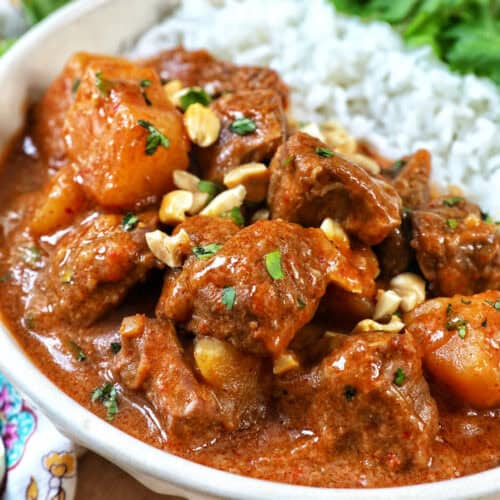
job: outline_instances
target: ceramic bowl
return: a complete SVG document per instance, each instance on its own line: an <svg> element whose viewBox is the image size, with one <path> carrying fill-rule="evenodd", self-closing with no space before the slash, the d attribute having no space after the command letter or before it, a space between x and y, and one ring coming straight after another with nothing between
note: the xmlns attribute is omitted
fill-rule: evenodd
<svg viewBox="0 0 500 500"><path fill-rule="evenodd" d="M388 498L433 500L495 498L500 494L500 468L453 480L406 487L386 489L333 489L302 487L252 479L223 472L193 463L149 446L120 431L77 404L54 385L33 365L17 344L6 327L0 321L0 370L42 410L62 432L78 443L110 460L156 492L181 496L192 499L223 497L228 498L261 499L266 498L352 500L384 500ZM58 73L69 56L77 50L115 54L137 39L138 35L172 10L177 2L170 0L80 0L69 5L41 23L21 39L0 61L0 147L3 152L14 133L22 127L27 103L39 94Z"/></svg>

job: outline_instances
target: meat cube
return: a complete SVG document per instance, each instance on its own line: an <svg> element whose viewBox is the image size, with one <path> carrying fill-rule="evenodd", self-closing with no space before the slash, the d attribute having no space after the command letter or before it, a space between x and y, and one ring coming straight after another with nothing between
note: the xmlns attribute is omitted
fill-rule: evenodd
<svg viewBox="0 0 500 500"><path fill-rule="evenodd" d="M450 299L440 298L428 301L406 315L405 320L408 329L420 343L423 353L425 366L435 379L466 404L479 408L494 408L500 406L500 291L489 291L471 296L457 295Z"/></svg>
<svg viewBox="0 0 500 500"><path fill-rule="evenodd" d="M421 149L417 151L411 156L403 161L403 166L397 173L392 183L401 198L403 203L403 207L410 209L416 209L424 207L428 204L431 198L430 187L431 165L431 157L429 151Z"/></svg>
<svg viewBox="0 0 500 500"><path fill-rule="evenodd" d="M88 326L121 301L132 286L145 278L148 271L156 265L156 260L147 247L144 233L154 230L158 223L156 214L149 212L138 215L139 219L134 228L123 225L124 217L119 215L95 215L90 217L60 239L53 251L44 269L38 276L33 289L33 297L27 308L31 315L37 319L37 325L50 327L54 321L63 320L75 325Z"/></svg>
<svg viewBox="0 0 500 500"><path fill-rule="evenodd" d="M86 67L90 61L97 63L101 62L120 61L125 64L125 60L109 56L84 53L76 53L69 60L61 73L48 88L35 108L34 113L33 137L36 145L43 159L53 166L60 166L66 162L66 146L63 131L66 115L72 103L77 92Z"/></svg>
<svg viewBox="0 0 500 500"><path fill-rule="evenodd" d="M288 98L288 88L275 71L269 68L248 66L238 66L217 59L205 50L186 51L182 46L161 52L156 56L141 62L144 66L153 67L159 74L163 81L180 80L185 87L191 87L196 86L204 88L212 96L217 97L224 94L247 90L273 90L279 94L283 105L286 109Z"/></svg>
<svg viewBox="0 0 500 500"><path fill-rule="evenodd" d="M357 271L342 252L328 240L319 229L305 229L297 225L281 221L261 221L243 229L230 239L210 257L202 256L188 263L173 280L167 280L157 310L157 315L182 324L197 335L213 336L221 340L227 340L240 350L260 354L280 355L299 329L310 321L329 283L335 283L351 291L361 291L360 278Z"/></svg>
<svg viewBox="0 0 500 500"><path fill-rule="evenodd" d="M469 295L491 289L500 290L500 235L495 224L483 221L478 207L460 198L441 198L432 201L426 209L412 212L413 229L411 245L415 250L418 263L423 274L430 283L430 289L435 295L450 296L457 294Z"/></svg>
<svg viewBox="0 0 500 500"><path fill-rule="evenodd" d="M183 125L181 115L168 100L157 76L153 70L139 67L119 59L105 61L97 60L88 63L75 98L67 112L64 130L69 158L73 163L81 180L82 187L90 198L101 206L112 209L131 209L153 203L173 186L172 177L173 169L187 169L189 144Z"/></svg>
<svg viewBox="0 0 500 500"><path fill-rule="evenodd" d="M226 343L211 339L197 339L193 355L181 345L171 322L154 320L141 315L124 318L120 331L122 347L114 362L113 370L120 382L130 390L143 392L151 403L171 437L175 437L195 443L204 442L216 435L224 428L231 430L245 427L264 415L269 394L269 369L265 370L263 362L255 357L240 353ZM201 373L202 382L198 380L194 374L195 366Z"/></svg>
<svg viewBox="0 0 500 500"><path fill-rule="evenodd" d="M367 171L327 148L321 141L307 134L299 132L289 138L287 142L278 150L271 163L271 171L268 201L273 219L279 218L307 226L319 226L324 218L329 217L341 223L344 229L368 245L380 243L395 228L401 224L400 210L401 200L392 186L381 178L371 176Z"/></svg>
<svg viewBox="0 0 500 500"><path fill-rule="evenodd" d="M377 259L371 248L353 241L350 249L346 251L349 262L359 271L361 290L357 294L335 285L330 285L320 303L318 312L322 319L326 321L330 328L351 331L360 320L372 317L374 312L376 288L375 280L379 273L379 267Z"/></svg>
<svg viewBox="0 0 500 500"><path fill-rule="evenodd" d="M289 373L277 381L276 393L280 399L280 404L286 415L297 415L299 422L291 422L292 427L307 428L314 431L332 456L355 458L368 466L384 466L390 470L404 470L411 466L424 467L428 465L431 454L431 449L438 427L438 415L436 406L422 373L421 359L411 334L365 333L336 338L334 350L310 371Z"/></svg>
<svg viewBox="0 0 500 500"><path fill-rule="evenodd" d="M217 182L222 182L225 173L237 166L251 162L261 162L270 160L278 148L285 140L286 128L285 115L278 94L270 90L259 90L255 91L243 91L226 95L215 101L211 106L212 110L218 115L221 121L221 131L217 142L208 148L196 148L195 157L204 178L210 179ZM242 119L251 119L251 129L241 131L234 126Z"/></svg>

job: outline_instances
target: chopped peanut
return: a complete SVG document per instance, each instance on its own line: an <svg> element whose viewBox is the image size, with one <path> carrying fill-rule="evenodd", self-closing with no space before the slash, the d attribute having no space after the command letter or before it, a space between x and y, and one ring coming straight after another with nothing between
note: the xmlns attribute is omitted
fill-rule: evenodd
<svg viewBox="0 0 500 500"><path fill-rule="evenodd" d="M246 198L252 202L258 202L262 201L266 198L269 179L269 169L263 163L248 163L230 170L224 177L224 183L228 188L232 188L238 185L244 185L247 191Z"/></svg>
<svg viewBox="0 0 500 500"><path fill-rule="evenodd" d="M199 103L194 103L188 107L184 114L184 124L189 137L191 141L201 147L207 147L215 143L218 139L221 127L220 119L211 109L206 107Z"/></svg>
<svg viewBox="0 0 500 500"><path fill-rule="evenodd" d="M246 189L242 184L231 189L225 191L216 196L201 212L201 215L218 216L233 209L242 205L246 195Z"/></svg>
<svg viewBox="0 0 500 500"><path fill-rule="evenodd" d="M146 241L148 246L157 259L164 263L169 267L173 268L182 266L183 259L181 259L191 251L191 242L189 236L185 230L181 229L178 233L173 236L169 236L161 231L157 230L146 234Z"/></svg>

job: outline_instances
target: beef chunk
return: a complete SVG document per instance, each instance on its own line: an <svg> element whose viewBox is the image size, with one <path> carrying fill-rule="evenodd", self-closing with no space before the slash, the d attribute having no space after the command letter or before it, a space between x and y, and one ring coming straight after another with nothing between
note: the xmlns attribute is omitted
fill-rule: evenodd
<svg viewBox="0 0 500 500"><path fill-rule="evenodd" d="M412 215L413 233L411 244L415 250L418 263L423 274L430 283L430 289L436 295L451 296L455 294L472 294L490 289L500 290L500 236L495 225L483 221L478 207L459 198L443 198L432 201L425 210L414 211Z"/></svg>
<svg viewBox="0 0 500 500"><path fill-rule="evenodd" d="M68 148L68 157L74 165L84 190L89 198L101 206L111 209L130 209L151 204L173 187L172 176L173 169L185 169L188 165L189 142L184 129L181 115L168 100L157 76L153 70L139 67L121 59L91 60L87 65L78 90L66 115L64 131Z"/></svg>
<svg viewBox="0 0 500 500"><path fill-rule="evenodd" d="M221 131L217 142L209 148L196 148L195 157L204 177L221 183L225 173L235 167L248 162L259 162L270 160L285 138L285 115L278 94L270 90L258 90L256 91L243 91L227 95L214 102L211 107L221 120ZM248 118L252 120L256 127L255 131L242 135L232 130L231 126L237 119Z"/></svg>
<svg viewBox="0 0 500 500"><path fill-rule="evenodd" d="M27 309L37 318L37 325L50 324L55 320L62 319L72 324L88 326L121 301L132 286L145 278L148 271L156 265L156 260L147 247L144 233L154 230L157 225L157 215L151 212L141 214L137 226L128 232L122 225L123 215L97 215L86 220L73 231L68 233L57 243L43 271L39 274L34 287L33 298Z"/></svg>
<svg viewBox="0 0 500 500"><path fill-rule="evenodd" d="M420 343L424 356L424 365L433 377L463 402L478 408L492 408L500 406L500 291L489 291L471 296L455 296L449 299L441 298L428 301L406 315L405 320L408 329Z"/></svg>
<svg viewBox="0 0 500 500"><path fill-rule="evenodd" d="M360 279L357 271L342 252L326 239L322 231L315 229L305 229L297 225L279 221L261 221L243 229L230 239L210 258L193 260L172 280L166 280L161 299L157 308L158 316L183 324L189 330L199 335L205 335L228 341L238 348L252 353L278 355L284 350L297 331L311 319L328 284L334 282L351 291L361 291ZM275 258L274 265L269 262L271 252Z"/></svg>
<svg viewBox="0 0 500 500"><path fill-rule="evenodd" d="M141 63L146 66L153 67L159 74L163 81L180 80L185 87L198 86L204 88L210 94L215 97L225 94L245 90L257 90L268 89L273 90L279 94L285 108L288 100L288 88L275 71L264 67L238 66L216 59L208 52L204 50L188 51L181 46L162 52L156 56Z"/></svg>
<svg viewBox="0 0 500 500"><path fill-rule="evenodd" d="M431 199L430 188L431 162L431 158L430 153L426 150L419 150L404 161L404 165L397 173L393 181L393 185L402 199L403 207L410 209L416 209L421 208L427 205Z"/></svg>
<svg viewBox="0 0 500 500"><path fill-rule="evenodd" d="M170 436L196 443L210 439L224 429L231 430L247 427L265 414L270 393L270 371L264 362L252 356L240 353L226 343L213 339L196 339L194 349L184 348L178 340L173 323L146 318L141 314L124 319L120 330L122 347L115 360L113 370L120 382L130 390L142 392L151 403ZM194 375L197 370L201 373L201 381Z"/></svg>
<svg viewBox="0 0 500 500"><path fill-rule="evenodd" d="M423 467L428 464L432 444L438 428L438 418L437 409L422 373L421 360L412 336L408 334L366 333L347 336L336 336L334 350L318 365L308 371L287 374L277 381L277 393L284 413L292 416L292 427L299 425L314 431L333 457L345 456L362 462L369 466L381 465L393 470L403 470L412 466ZM294 414L299 421L293 422Z"/></svg>
<svg viewBox="0 0 500 500"><path fill-rule="evenodd" d="M290 137L286 143L279 149L272 161L268 201L273 219L279 218L309 226L319 226L325 217L330 217L340 222L346 230L363 242L371 245L379 243L395 228L401 224L400 209L401 200L392 186L380 178L373 177L362 168L349 161L339 154L330 152L325 144L310 135L299 132Z"/></svg>

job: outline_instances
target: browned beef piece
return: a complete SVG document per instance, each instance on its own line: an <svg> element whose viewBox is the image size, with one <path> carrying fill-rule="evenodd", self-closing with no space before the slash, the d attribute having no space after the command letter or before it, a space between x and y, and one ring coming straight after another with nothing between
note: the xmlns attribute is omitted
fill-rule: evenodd
<svg viewBox="0 0 500 500"><path fill-rule="evenodd" d="M430 186L431 164L431 158L430 153L426 150L421 149L417 151L411 156L403 161L404 165L397 173L393 181L393 185L402 199L403 207L410 209L416 209L421 208L427 205L431 199Z"/></svg>
<svg viewBox="0 0 500 500"><path fill-rule="evenodd" d="M127 231L123 225L123 215L97 215L84 221L60 240L55 247L44 270L40 273L35 283L33 297L28 309L33 316L39 319L37 325L48 324L60 318L72 324L88 326L121 301L132 286L145 278L149 270L158 263L146 245L145 233L154 230L158 223L156 213L148 212L139 215L140 220L134 229Z"/></svg>
<svg viewBox="0 0 500 500"><path fill-rule="evenodd" d="M210 106L221 119L221 130L217 143L207 148L196 148L194 154L203 176L214 181L222 182L225 173L235 167L248 162L261 162L270 160L278 148L285 141L286 127L286 118L278 94L270 90L259 90L255 91L243 91L221 97ZM255 131L241 135L232 129L232 124L243 118L248 118L252 120L256 127Z"/></svg>
<svg viewBox="0 0 500 500"><path fill-rule="evenodd" d="M418 263L423 274L430 283L430 289L434 295L451 296L457 294L470 295L490 289L500 290L500 235L496 225L482 220L479 207L460 198L441 198L432 201L426 209L414 211L412 215L413 237L411 244L415 250Z"/></svg>
<svg viewBox="0 0 500 500"><path fill-rule="evenodd" d="M198 443L216 435L224 428L231 430L249 426L258 418L264 415L270 388L269 379L270 372L260 359L239 352L221 342L218 351L210 344L197 356L203 368L202 373L208 376L210 382L197 379L194 374L195 362L191 350L182 348L172 322L149 319L142 315L135 315L124 319L120 330L122 347L114 362L113 371L122 384L130 390L142 392L151 403L164 425L170 437L177 437L194 443Z"/></svg>
<svg viewBox="0 0 500 500"><path fill-rule="evenodd" d="M370 245L380 243L395 228L401 224L400 210L401 200L392 186L381 178L373 177L364 169L349 161L339 154L330 151L327 146L317 139L307 134L299 132L290 137L278 151L272 160L268 202L274 219L279 218L309 226L319 226L325 217L330 217L339 221L347 231L363 242Z"/></svg>
<svg viewBox="0 0 500 500"><path fill-rule="evenodd" d="M299 329L310 321L329 283L334 282L351 291L361 291L360 277L347 256L331 243L319 229L308 229L282 221L261 221L243 229L230 239L210 258L191 260L173 280L166 280L161 299L157 308L157 315L182 324L197 335L205 335L228 341L239 349L255 353L278 355L283 351ZM274 252L275 257L274 268L271 273L270 257L265 256Z"/></svg>
<svg viewBox="0 0 500 500"><path fill-rule="evenodd" d="M365 333L348 336L339 336L333 339L336 344L332 352L311 370L287 374L277 381L276 394L286 415L296 415L298 420L289 422L294 427L307 428L318 434L320 446L332 457L344 457L365 463L367 467L381 465L393 470L403 470L412 466L425 467L429 461L432 443L438 428L438 415L436 406L422 373L421 358L412 336L407 334Z"/></svg>
<svg viewBox="0 0 500 500"><path fill-rule="evenodd" d="M358 270L362 287L360 293L353 293L335 285L330 285L321 301L318 311L319 316L332 328L350 331L361 320L372 317L374 310L375 303L376 285L375 280L379 274L379 267L377 259L371 248L356 242L352 242L349 260L354 267Z"/></svg>
<svg viewBox="0 0 500 500"><path fill-rule="evenodd" d="M208 52L204 50L187 51L182 46L162 52L156 56L142 62L142 64L156 69L162 80L166 81L175 79L179 80L187 87L197 86L205 88L210 94L216 97L226 93L230 93L245 90L252 90L271 89L279 94L283 104L286 108L288 99L288 88L275 71L269 68L246 66L238 66L216 59Z"/></svg>

